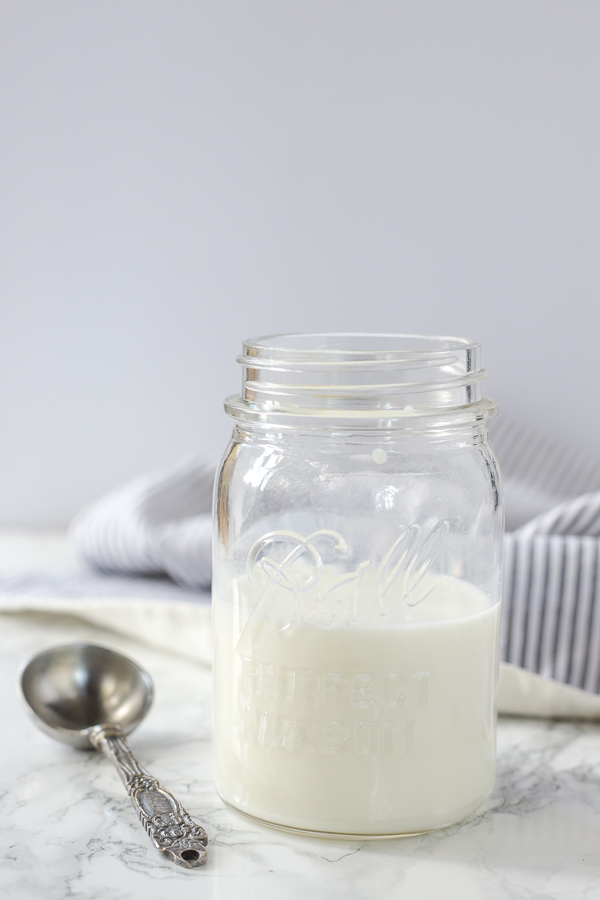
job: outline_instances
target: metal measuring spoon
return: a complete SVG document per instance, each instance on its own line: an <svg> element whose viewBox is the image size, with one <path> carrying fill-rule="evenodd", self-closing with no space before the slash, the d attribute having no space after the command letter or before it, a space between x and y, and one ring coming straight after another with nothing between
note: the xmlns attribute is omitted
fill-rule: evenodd
<svg viewBox="0 0 600 900"><path fill-rule="evenodd" d="M183 867L196 868L205 864L207 857L207 835L204 829L193 821L182 805L139 764L124 739L142 720L150 708L153 697L153 685L149 674L128 658L104 647L83 643L75 643L52 648L33 657L22 669L19 684L22 697L38 726L53 738L82 749L94 748L103 752L117 767L140 819L157 850L164 856Z"/></svg>

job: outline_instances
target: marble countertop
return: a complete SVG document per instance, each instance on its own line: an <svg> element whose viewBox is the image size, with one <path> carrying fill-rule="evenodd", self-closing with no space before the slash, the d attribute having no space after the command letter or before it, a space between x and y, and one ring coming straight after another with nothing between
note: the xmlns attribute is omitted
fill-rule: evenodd
<svg viewBox="0 0 600 900"><path fill-rule="evenodd" d="M498 724L498 776L493 794L470 820L443 831L403 839L361 842L320 840L289 835L254 823L226 807L214 791L211 778L211 674L205 668L65 616L17 613L0 615L0 707L5 719L0 747L0 897L15 900L81 898L109 900L161 900L167 897L190 898L303 900L338 897L419 900L494 898L555 898L600 899L600 728L597 724L504 718ZM203 869L186 872L158 856L140 826L116 771L102 755L77 751L53 741L33 726L15 691L17 672L24 659L49 645L73 640L94 640L130 655L148 669L155 681L156 699L150 714L129 740L141 763L178 797L209 834L209 862Z"/></svg>
<svg viewBox="0 0 600 900"><path fill-rule="evenodd" d="M0 870L0 896L11 900L85 898L162 900L165 896L216 898L328 898L341 895L354 898L462 898L600 898L600 728L594 724L501 719L498 731L499 762L496 789L474 817L445 831L397 840L358 842L317 840L292 836L257 825L222 805L211 783L210 672L200 667L66 617L14 614L0 618L0 701L4 716L0 782L2 866ZM210 860L203 870L182 872L156 854L142 830L115 770L102 755L77 751L52 741L32 725L15 693L16 673L24 658L53 643L82 639L103 643L130 655L151 671L156 687L156 705L129 741L141 762L175 794L210 834Z"/></svg>

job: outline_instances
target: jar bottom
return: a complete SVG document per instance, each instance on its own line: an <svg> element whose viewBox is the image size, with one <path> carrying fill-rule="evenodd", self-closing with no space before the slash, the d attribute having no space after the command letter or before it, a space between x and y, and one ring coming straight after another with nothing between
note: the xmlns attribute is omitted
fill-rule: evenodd
<svg viewBox="0 0 600 900"><path fill-rule="evenodd" d="M341 832L302 828L268 820L252 814L244 810L228 800L218 791L219 796L227 806L246 818L254 822L275 830L306 837L313 837L318 839L364 841L377 840L389 840L412 837L442 830L457 824L465 820L474 813L491 793L491 789L487 793L467 806L457 811L446 821L438 825L414 830L376 833Z"/></svg>

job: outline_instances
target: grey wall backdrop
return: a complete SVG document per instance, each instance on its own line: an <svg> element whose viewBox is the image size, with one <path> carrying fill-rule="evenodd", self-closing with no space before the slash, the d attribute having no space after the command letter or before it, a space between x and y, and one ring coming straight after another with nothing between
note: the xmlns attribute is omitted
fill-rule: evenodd
<svg viewBox="0 0 600 900"><path fill-rule="evenodd" d="M487 392L511 412L596 454L600 448L599 258L600 4L552 0L410 0L281 0L230 3L178 0L5 0L0 7L1 125L0 519L4 524L50 525L66 523L83 504L127 478L193 453L218 458L229 431L221 400L240 384L235 358L243 337L280 331L357 330L460 334L482 341L489 376Z"/></svg>

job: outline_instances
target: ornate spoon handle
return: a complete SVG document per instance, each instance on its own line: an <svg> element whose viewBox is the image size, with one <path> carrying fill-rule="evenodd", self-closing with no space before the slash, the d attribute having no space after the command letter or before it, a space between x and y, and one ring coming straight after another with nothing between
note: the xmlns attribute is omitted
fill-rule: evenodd
<svg viewBox="0 0 600 900"><path fill-rule="evenodd" d="M149 773L139 764L129 748L122 732L118 728L98 726L90 731L90 739L94 747L113 761L121 776L140 819L157 850L177 864L186 868L196 868L205 864L207 859L207 835L204 829L195 823L181 804Z"/></svg>

